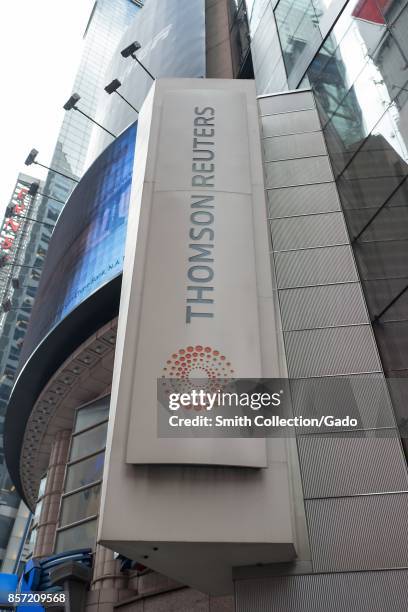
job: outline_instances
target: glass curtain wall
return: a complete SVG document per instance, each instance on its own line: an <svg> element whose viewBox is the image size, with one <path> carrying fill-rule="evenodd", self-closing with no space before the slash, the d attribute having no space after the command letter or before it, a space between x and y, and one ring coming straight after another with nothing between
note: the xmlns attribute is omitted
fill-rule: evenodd
<svg viewBox="0 0 408 612"><path fill-rule="evenodd" d="M248 4L254 61L260 75L261 93L272 93L286 88L282 78L276 78L277 50L275 27L281 49L278 55L283 58L287 88L311 87L315 95L349 231L384 369L389 380L398 422L407 452L408 419L406 378L408 374L408 116L408 7L406 0L354 0L344 3L334 0L250 0ZM263 31L267 23L269 33Z"/></svg>
<svg viewBox="0 0 408 612"><path fill-rule="evenodd" d="M94 548L95 542L104 461L110 397L107 396L79 409L76 415L71 441L69 457L65 475L64 492L62 496L55 548L56 553L82 548Z"/></svg>
<svg viewBox="0 0 408 612"><path fill-rule="evenodd" d="M232 52L233 70L235 78L244 78L246 79L253 78L253 70L250 45L250 41L248 20L248 16L246 8L245 0L229 0L229 11L231 48Z"/></svg>

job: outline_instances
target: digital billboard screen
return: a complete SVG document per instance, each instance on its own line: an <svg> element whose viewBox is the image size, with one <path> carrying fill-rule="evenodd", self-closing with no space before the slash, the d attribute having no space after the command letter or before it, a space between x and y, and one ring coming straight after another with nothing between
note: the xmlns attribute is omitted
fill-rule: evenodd
<svg viewBox="0 0 408 612"><path fill-rule="evenodd" d="M127 219L133 168L137 123L134 123L110 145L105 150L84 175L68 201L57 223L50 242L49 248L23 349L22 364L47 333L67 315L96 290L120 274L122 270L126 236Z"/></svg>

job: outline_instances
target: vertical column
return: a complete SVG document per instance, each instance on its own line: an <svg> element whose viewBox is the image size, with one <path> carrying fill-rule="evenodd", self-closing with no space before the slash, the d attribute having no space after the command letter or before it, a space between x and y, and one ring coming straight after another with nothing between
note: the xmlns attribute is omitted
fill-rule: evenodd
<svg viewBox="0 0 408 612"><path fill-rule="evenodd" d="M54 554L53 550L61 497L63 490L64 479L66 463L67 463L71 432L70 430L63 430L56 433L52 448L48 467L46 488L38 526L38 532L33 554L33 557L42 557Z"/></svg>
<svg viewBox="0 0 408 612"><path fill-rule="evenodd" d="M107 549L97 544L95 552L93 575L90 590L88 593L86 611L89 612L96 612L99 610L106 612L112 611L115 604L128 598L135 596L136 591L128 587L129 577L120 571L120 561L115 559L113 551Z"/></svg>
<svg viewBox="0 0 408 612"><path fill-rule="evenodd" d="M205 4L206 38L206 74L208 78L232 78L233 74L230 34L230 30L228 4L228 0L206 0Z"/></svg>

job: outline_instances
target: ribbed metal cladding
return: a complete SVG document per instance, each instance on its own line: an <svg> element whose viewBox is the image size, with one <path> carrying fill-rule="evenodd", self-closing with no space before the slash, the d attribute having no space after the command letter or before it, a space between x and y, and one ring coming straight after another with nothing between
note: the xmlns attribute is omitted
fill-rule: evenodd
<svg viewBox="0 0 408 612"><path fill-rule="evenodd" d="M333 247L319 248L301 251L297 251L276 253L275 258L277 276L279 288L300 287L304 286L339 283L354 281L358 280L356 269L350 246Z"/></svg>
<svg viewBox="0 0 408 612"><path fill-rule="evenodd" d="M360 426L364 429L395 427L395 422L385 379L382 373L374 373L372 374L291 380L290 386L293 412L297 416L302 416L308 418L319 418L327 414L329 406L331 412L341 418L348 416L352 418L357 418ZM334 429L311 427L303 428L299 433L306 434L327 431L341 431L346 428L340 426Z"/></svg>
<svg viewBox="0 0 408 612"><path fill-rule="evenodd" d="M389 571L371 571L365 572L271 577L267 579L247 580L238 580L235 585L236 603L236 612L407 612L407 598L408 570L391 570Z"/></svg>
<svg viewBox="0 0 408 612"><path fill-rule="evenodd" d="M283 159L292 159L309 156L324 155L326 154L325 142L322 134L318 132L311 133L288 135L271 138L267 138L263 140L264 159L267 162Z"/></svg>
<svg viewBox="0 0 408 612"><path fill-rule="evenodd" d="M408 483L408 475L384 377L335 184L322 139L317 113L312 109L285 113L285 95L270 98L261 104L262 111L271 113L262 117L265 172L273 252L271 258L276 271L286 356L294 414L302 417L347 416L357 418L361 432L349 432L344 425L336 429L298 428L296 432L314 573L408 567ZM301 576L271 579L263 584L266 590L245 588L251 581L238 584L237 610L282 610L293 612L340 610L407 610L408 573L405 573L404 603L395 595L395 605L389 606L393 596L383 594L399 577L397 573L384 572L384 585L372 596L372 582L380 575L348 574L341 577ZM283 114L272 114L278 106Z"/></svg>
<svg viewBox="0 0 408 612"><path fill-rule="evenodd" d="M314 109L315 107L313 95L309 92L298 92L295 94L276 96L272 96L259 99L259 107L261 116L279 113L285 113L310 109Z"/></svg>
<svg viewBox="0 0 408 612"><path fill-rule="evenodd" d="M261 121L262 123L263 134L264 138L288 134L293 134L316 131L320 131L320 125L316 110L305 110L302 111L284 114L272 115L262 117Z"/></svg>
<svg viewBox="0 0 408 612"><path fill-rule="evenodd" d="M367 323L368 317L361 287L359 283L349 283L340 285L327 285L312 287L288 289L280 291L280 298L283 328L287 331L318 327L337 326Z"/></svg>
<svg viewBox="0 0 408 612"><path fill-rule="evenodd" d="M266 189L272 188L315 183L328 182L332 180L332 173L328 158L324 156L313 157L273 162L269 162L265 164L265 173Z"/></svg>
<svg viewBox="0 0 408 612"><path fill-rule="evenodd" d="M408 493L391 493L385 494L315 500L309 500L305 502L308 521L314 572L343 571L404 567L408 567L408 531L407 527L408 507Z"/></svg>
<svg viewBox="0 0 408 612"><path fill-rule="evenodd" d="M346 435L340 436L336 434L328 436L319 434L312 436L299 436L298 445L304 492L305 498L330 497L408 490L408 477L403 461L400 441L395 437L373 437L359 438Z"/></svg>
<svg viewBox="0 0 408 612"><path fill-rule="evenodd" d="M376 349L371 325L317 329L301 331L284 332L289 378L305 378L309 377L370 372L381 372L381 367Z"/></svg>
<svg viewBox="0 0 408 612"><path fill-rule="evenodd" d="M273 244L274 251L303 249L308 248L338 245L349 243L347 231L342 213L331 213L306 216L275 220L271 221L271 225Z"/></svg>
<svg viewBox="0 0 408 612"><path fill-rule="evenodd" d="M269 213L271 218L286 217L335 211L341 210L337 191L334 183L322 183L317 184L267 190Z"/></svg>

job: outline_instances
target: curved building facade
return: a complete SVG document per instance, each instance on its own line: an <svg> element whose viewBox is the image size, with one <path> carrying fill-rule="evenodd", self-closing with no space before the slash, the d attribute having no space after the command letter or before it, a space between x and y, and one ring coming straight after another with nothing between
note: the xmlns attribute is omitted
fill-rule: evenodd
<svg viewBox="0 0 408 612"><path fill-rule="evenodd" d="M34 554L24 570L22 588L33 590L59 589L48 568L63 566L73 559L88 576L81 605L86 601L89 610L99 609L119 602L147 597L169 590L169 602L209 602L209 597L150 570L144 565L117 555L96 544L101 487L124 253L137 132L137 117L120 99L106 98L109 107L102 107L103 122L120 134L114 141L95 138L90 158L96 158L73 191L59 218L51 240L20 363L20 371L8 412L7 428L8 464L18 491L34 514L28 538ZM205 7L203 1L186 2L183 12L171 2L158 7L148 3L123 40L106 76L106 82L118 75L127 84L122 93L140 107L152 83L132 60L123 60L119 53L122 46L137 37L145 47L144 62L162 76L205 77ZM229 607L229 599L217 598L217 605ZM80 609L73 603L72 611Z"/></svg>

